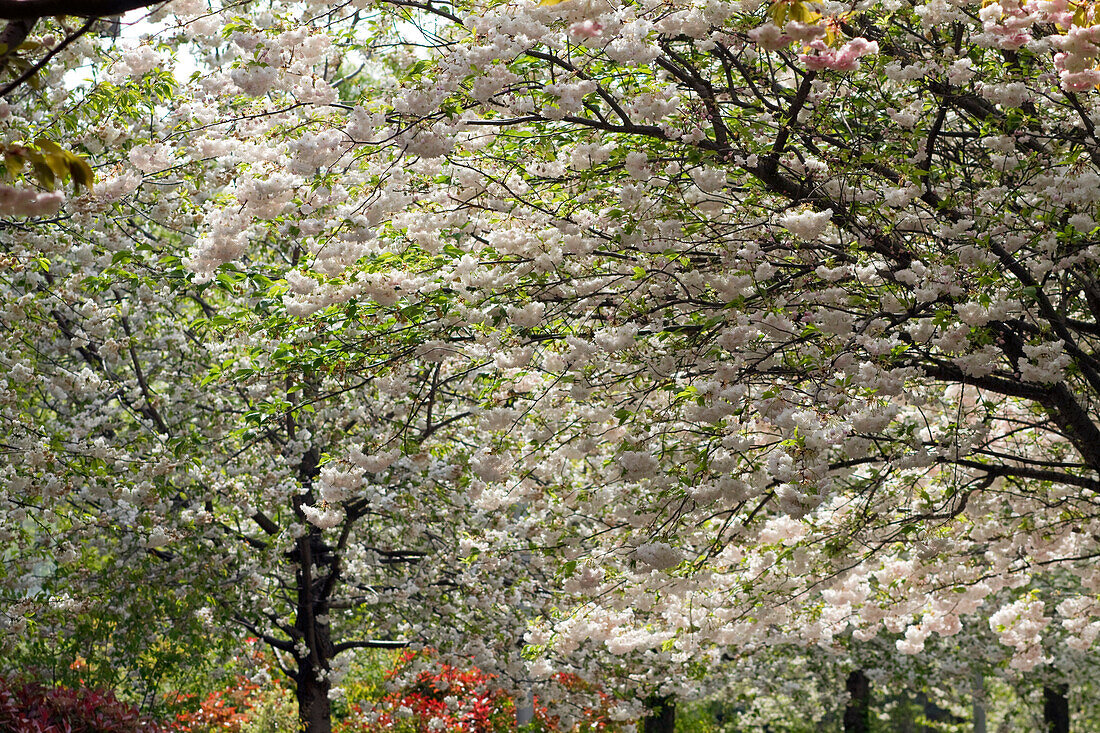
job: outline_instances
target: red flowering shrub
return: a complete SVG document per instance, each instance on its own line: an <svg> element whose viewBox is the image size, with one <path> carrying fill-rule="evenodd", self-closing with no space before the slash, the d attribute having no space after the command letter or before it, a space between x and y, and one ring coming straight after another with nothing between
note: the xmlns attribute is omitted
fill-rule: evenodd
<svg viewBox="0 0 1100 733"><path fill-rule="evenodd" d="M61 687L48 687L32 682L0 677L0 730L20 733L161 733L166 729L141 715L135 707L118 701L111 692L89 689L73 689Z"/></svg>
<svg viewBox="0 0 1100 733"><path fill-rule="evenodd" d="M232 669L253 672L258 670L267 674L268 680L264 685L258 684L239 671L234 680L223 688L209 692L196 709L178 713L171 730L181 733L239 733L249 724L266 702L270 702L272 695L281 696L285 691L285 685L274 678L276 673L273 665L262 649L256 637L246 639L247 647L231 661ZM186 704L195 698L188 695L177 695L172 702Z"/></svg>
<svg viewBox="0 0 1100 733"><path fill-rule="evenodd" d="M492 676L475 667L464 669L438 663L433 670L419 672L410 683L376 701L372 709L366 712L360 705L351 705L352 715L334 726L334 733L513 733L517 730L515 701L502 689L496 685ZM635 727L631 724L624 726L611 722L607 714L612 699L607 694L584 683L575 676L562 676L557 680L568 690L595 692L600 702L596 709L586 710L582 721L574 730L578 733L611 733ZM535 699L532 727L542 733L560 733L559 722ZM391 680L397 677L417 656L406 652L387 675Z"/></svg>
<svg viewBox="0 0 1100 733"><path fill-rule="evenodd" d="M260 686L250 681L245 676L238 676L235 682L226 688L210 692L203 700L197 710L177 714L174 730L196 733L215 730L230 733L238 733L248 721L248 713L253 697L260 691Z"/></svg>
<svg viewBox="0 0 1100 733"><path fill-rule="evenodd" d="M421 671L411 684L395 692L388 693L377 702L371 712L365 713L359 705L352 706L353 715L335 727L336 733L376 733L398 731L413 733L433 733L447 731L453 733L502 733L515 729L515 704L503 690L493 687L492 676L474 668L464 670L441 663L435 671ZM401 656L388 677L395 677L416 657L412 652Z"/></svg>

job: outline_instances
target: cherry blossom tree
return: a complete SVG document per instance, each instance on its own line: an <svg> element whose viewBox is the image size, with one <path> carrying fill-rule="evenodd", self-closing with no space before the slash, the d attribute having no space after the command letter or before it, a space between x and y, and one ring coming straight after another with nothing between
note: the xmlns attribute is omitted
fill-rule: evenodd
<svg viewBox="0 0 1100 733"><path fill-rule="evenodd" d="M1053 6L862 8L800 4L613 5L568 2L549 6L501 5L465 21L475 32L464 37L451 10L429 7L424 32L443 36L442 60L393 109L414 128L405 153L439 161L435 200L426 197L409 233L440 246L451 236L478 243L496 283L533 281L527 305L508 305L517 344L536 348L543 370L564 374L575 418L560 439L564 459L586 461L591 469L570 491L601 529L584 582L598 601L556 625L565 652L602 629L609 650L637 650L694 663L707 646L737 646L777 625L795 628L807 641L826 642L848 627L860 635L896 632L901 653L919 653L930 634L957 634L961 617L983 609L1022 671L1044 663L1040 635L1058 620L1074 645L1092 645L1089 595L1095 586L1096 395L1096 314L1091 80L1096 67L1090 13ZM993 609L985 602L1005 587L1019 592ZM661 664L640 663L667 686ZM1060 583L1032 583L1049 570ZM468 39L454 43L435 23ZM476 140L461 146L460 129Z"/></svg>
<svg viewBox="0 0 1100 733"><path fill-rule="evenodd" d="M1096 494L1099 482L1096 91L1100 40L1091 7L1063 2L950 3L662 2L379 2L225 5L179 0L153 12L148 32L119 41L66 31L67 44L4 107L5 140L72 140L97 163L95 188L65 201L24 180L7 229L9 456L5 529L23 538L23 564L6 573L16 610L59 601L65 582L109 589L118 573L52 573L57 591L36 585L46 563L84 546L216 603L203 619L249 627L282 652L310 730L327 730L332 658L366 639L335 640L332 611L348 609L344 624L399 631L387 641L511 640L530 622L527 676L548 679L563 671L621 686L622 697L686 695L725 660L772 643L831 648L840 640L886 638L899 654L921 654L932 635L951 637L976 618L1009 649L1011 669L1033 671L1054 659L1050 637L1084 653L1099 634ZM90 82L66 82L66 72L91 67ZM28 509L57 513L27 526Z"/></svg>
<svg viewBox="0 0 1100 733"><path fill-rule="evenodd" d="M200 155L188 165L169 166L172 151L144 136L144 115L164 115L154 129L165 136L203 109L160 107L183 99L160 51L138 45L103 71L110 79L78 87L77 113L45 116L39 106L52 101L27 90L21 115L9 107L10 137L60 139L67 134L97 158L99 180L56 216L6 222L5 386L4 615L8 644L20 645L20 637L84 637L83 677L90 669L132 669L174 644L198 648L234 626L266 641L296 688L302 721L313 731L331 728L330 704L349 652L366 647L430 646L493 658L497 670L519 661L526 614L536 612L540 596L529 587L541 575L540 558L525 556L524 516L480 505L464 474L467 463L486 475L498 470L470 435L483 407L499 391L523 387L449 345L473 337L447 320L449 274L415 252L408 261L378 252L353 288L376 301L352 305L310 295L316 275L367 256L367 247L352 236L331 245L308 272L280 268L310 254L302 242L303 218L279 216L293 196ZM183 265L189 243L206 236L225 248L248 240L232 227L257 214L252 263L211 274L196 258ZM212 207L203 191L219 190L259 208L241 214ZM318 218L332 215L343 191L321 190L313 200ZM343 185L369 185L373 174L366 170L343 178ZM390 296L400 287L425 295L413 305ZM232 143L219 127L196 145ZM221 230L198 229L205 216L225 223ZM49 73L64 74L82 62L76 58ZM343 213L358 217L356 202ZM394 206L402 193L390 186Z"/></svg>
<svg viewBox="0 0 1100 733"><path fill-rule="evenodd" d="M356 648L422 646L476 650L476 639L502 663L520 651L526 608L535 608L539 597L526 587L540 574L538 559L523 557L522 517L480 508L453 465L480 459L460 427L473 418L479 401L455 385L488 388L484 379L449 360L416 359L427 326L399 322L371 309L294 320L264 315L280 297L253 299L250 288L264 275L240 272L197 286L183 272L172 236L155 224L139 226L118 210L109 227L97 228L82 214L57 237L58 223L30 227L11 255L22 262L33 244L52 247L49 263L14 271L10 281L12 339L4 353L10 361L5 523L11 562L5 564L6 617L12 631L47 637L82 633L73 620L93 615L110 635L110 646L85 652L87 665L124 667L172 642L200 644L235 626L269 643L283 671L295 681L301 716L315 731L329 728L329 696L340 680L340 659ZM366 379L348 368L370 361L373 375ZM333 328L344 346L333 357ZM445 351L441 341L423 355Z"/></svg>

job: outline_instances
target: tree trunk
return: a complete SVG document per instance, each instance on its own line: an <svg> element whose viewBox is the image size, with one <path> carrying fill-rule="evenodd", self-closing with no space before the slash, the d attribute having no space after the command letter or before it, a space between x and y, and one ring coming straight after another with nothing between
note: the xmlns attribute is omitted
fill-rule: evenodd
<svg viewBox="0 0 1100 733"><path fill-rule="evenodd" d="M296 698L298 703L300 729L306 733L331 733L332 727L331 707L328 695L331 685L328 679L318 680L316 672L310 664L307 670L308 660L299 660L299 674L296 680Z"/></svg>
<svg viewBox="0 0 1100 733"><path fill-rule="evenodd" d="M984 677L980 671L975 677L973 692L973 705L972 709L973 725L973 733L986 733L987 729L986 718L986 713L984 699Z"/></svg>
<svg viewBox="0 0 1100 733"><path fill-rule="evenodd" d="M674 733L675 727L675 700L670 696L662 696L652 695L646 701L646 715L643 721L643 733Z"/></svg>
<svg viewBox="0 0 1100 733"><path fill-rule="evenodd" d="M340 573L339 559L325 542L321 529L309 526L306 534L298 538L289 558L296 564L296 582L297 596L295 630L297 673L294 678L299 709L299 723L303 733L332 733L332 713L329 695L331 688L330 675L335 651L328 622L329 600ZM305 453L298 467L298 477L303 487L309 487L309 492L295 497L294 509L299 518L305 519L301 508L306 502L314 501L312 483L319 473L319 450L314 447Z"/></svg>
<svg viewBox="0 0 1100 733"><path fill-rule="evenodd" d="M965 723L965 719L956 716L949 710L941 707L930 700L926 692L921 691L916 694L916 702L920 706L925 724L921 728L924 733L933 733L941 728L941 724L960 725Z"/></svg>
<svg viewBox="0 0 1100 733"><path fill-rule="evenodd" d="M525 688L521 696L516 701L515 706L516 724L518 728L529 724L534 720L534 697L533 692L530 688Z"/></svg>
<svg viewBox="0 0 1100 733"><path fill-rule="evenodd" d="M894 733L918 733L917 712L917 706L912 696L906 692L893 696L894 711L891 717L891 724L895 729Z"/></svg>
<svg viewBox="0 0 1100 733"><path fill-rule="evenodd" d="M331 705L329 700L331 663L335 655L330 628L327 622L329 578L320 570L327 569L332 572L334 559L324 544L319 530L312 529L309 533L297 541L296 552L298 562L297 581L298 598L295 628L299 645L297 674L295 678L300 723L304 733L332 733Z"/></svg>
<svg viewBox="0 0 1100 733"><path fill-rule="evenodd" d="M1068 684L1063 684L1043 687L1044 701L1044 730L1048 733L1069 733L1070 727L1070 719L1068 695Z"/></svg>
<svg viewBox="0 0 1100 733"><path fill-rule="evenodd" d="M922 723L920 726L920 733L933 733L934 728L928 724L936 721L935 713L930 710L931 703L926 693L922 690L917 692L915 698L915 704L919 707Z"/></svg>
<svg viewBox="0 0 1100 733"><path fill-rule="evenodd" d="M844 733L870 733L870 681L862 670L854 670L849 675L846 682L846 688L849 695L849 699L844 714Z"/></svg>

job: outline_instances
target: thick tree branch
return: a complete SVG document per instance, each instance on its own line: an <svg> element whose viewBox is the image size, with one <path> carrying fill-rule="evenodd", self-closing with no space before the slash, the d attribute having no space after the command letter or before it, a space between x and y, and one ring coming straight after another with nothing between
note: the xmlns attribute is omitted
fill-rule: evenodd
<svg viewBox="0 0 1100 733"><path fill-rule="evenodd" d="M160 4L164 0L0 0L0 19L17 21L32 20L49 16L73 16L87 18L99 18L123 14L128 11Z"/></svg>
<svg viewBox="0 0 1100 733"><path fill-rule="evenodd" d="M983 471L990 476L1045 481L1075 486L1100 493L1100 481L1060 471L1040 469L1023 466L990 463L960 459L945 459L941 462Z"/></svg>
<svg viewBox="0 0 1100 733"><path fill-rule="evenodd" d="M349 641L335 644L333 648L335 654L354 649L400 649L407 648L411 642L396 640L361 640L357 641Z"/></svg>
<svg viewBox="0 0 1100 733"><path fill-rule="evenodd" d="M38 19L36 18L28 18L26 19L14 20L8 23L0 34L0 44L7 49L0 56L0 62L4 62L18 46L23 43L26 38L34 27Z"/></svg>

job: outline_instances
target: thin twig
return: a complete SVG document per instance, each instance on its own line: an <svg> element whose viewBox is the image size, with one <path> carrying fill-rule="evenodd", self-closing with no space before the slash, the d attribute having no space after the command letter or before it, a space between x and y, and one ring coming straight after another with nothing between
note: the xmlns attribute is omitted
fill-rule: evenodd
<svg viewBox="0 0 1100 733"><path fill-rule="evenodd" d="M65 38L62 42L52 49L40 60L0 91L0 99L4 98L35 75L58 53L89 31L93 25L97 22L98 18L91 18L84 23L79 30Z"/></svg>

